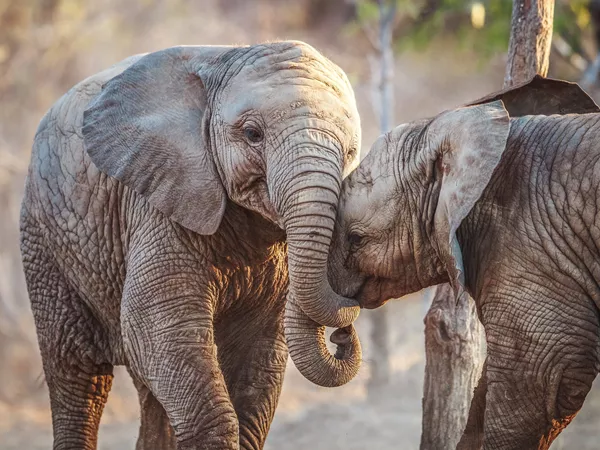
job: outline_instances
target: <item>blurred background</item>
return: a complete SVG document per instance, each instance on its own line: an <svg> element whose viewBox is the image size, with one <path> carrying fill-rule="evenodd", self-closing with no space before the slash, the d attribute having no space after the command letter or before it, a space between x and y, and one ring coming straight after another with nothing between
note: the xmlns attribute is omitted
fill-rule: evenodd
<svg viewBox="0 0 600 450"><path fill-rule="evenodd" d="M22 272L18 244L18 216L32 140L39 121L51 104L78 81L130 55L180 44L248 44L277 39L300 39L312 44L344 69L354 85L363 125L363 157L385 121L391 126L417 118L431 116L502 88L510 27L511 4L510 0L399 0L389 26L392 33L388 44L381 39L377 3L369 0L104 0L100 3L80 0L0 0L0 449L46 449L51 447L50 411ZM364 348L365 363L359 376L347 386L333 390L318 388L305 381L290 363L276 416L266 449L317 449L418 448L421 428L421 403L424 365L423 318L429 306L430 293L424 292L390 303L380 310L385 318L384 336L372 333L373 312L362 312L358 325ZM556 0L550 76L581 82L597 100L598 52L595 23L599 18L587 1ZM126 372L119 367L103 418L99 448L104 449L134 449L139 416L137 397ZM598 437L597 417L600 412L600 388L594 388L587 398L585 407L552 448L597 449ZM390 83L388 112L381 112L381 73ZM379 363L389 379L369 389L369 379ZM382 72L383 44L389 46L391 69ZM385 342L389 351L376 355L373 337Z"/></svg>

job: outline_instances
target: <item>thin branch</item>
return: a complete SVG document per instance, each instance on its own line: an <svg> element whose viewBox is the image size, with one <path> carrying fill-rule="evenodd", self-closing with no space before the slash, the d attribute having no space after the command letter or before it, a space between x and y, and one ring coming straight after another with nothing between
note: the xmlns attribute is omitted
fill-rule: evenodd
<svg viewBox="0 0 600 450"><path fill-rule="evenodd" d="M376 53L381 53L381 48L378 40L375 36L373 30L369 27L367 23L363 22L361 24L361 29L373 49Z"/></svg>
<svg viewBox="0 0 600 450"><path fill-rule="evenodd" d="M367 61L369 65L371 76L371 105L378 122L382 121L381 120L382 110L380 96L380 63L379 58L372 54L367 54Z"/></svg>
<svg viewBox="0 0 600 450"><path fill-rule="evenodd" d="M581 86L585 89L590 89L594 87L597 87L599 79L600 73L600 51L592 63L588 65L588 68L584 71L580 81Z"/></svg>
<svg viewBox="0 0 600 450"><path fill-rule="evenodd" d="M397 6L396 1L386 2L383 0L378 0L379 7L380 13L380 23L382 28L389 26L393 20L395 16L397 10ZM388 9L385 7L387 2Z"/></svg>
<svg viewBox="0 0 600 450"><path fill-rule="evenodd" d="M574 68L581 72L585 72L589 65L585 58L584 58L571 47L567 41L558 34L555 34L553 39L552 46L556 53Z"/></svg>

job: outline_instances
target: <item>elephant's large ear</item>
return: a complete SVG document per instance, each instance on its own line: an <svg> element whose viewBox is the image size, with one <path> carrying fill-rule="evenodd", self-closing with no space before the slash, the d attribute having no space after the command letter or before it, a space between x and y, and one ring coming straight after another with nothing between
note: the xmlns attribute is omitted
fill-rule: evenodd
<svg viewBox="0 0 600 450"><path fill-rule="evenodd" d="M561 80L546 78L536 74L534 77L525 82L492 94L470 103L464 106L473 106L488 103L499 100L503 102L506 109L511 117L518 117L526 115L580 114L600 112L600 109L578 84Z"/></svg>
<svg viewBox="0 0 600 450"><path fill-rule="evenodd" d="M150 204L179 224L201 234L213 234L219 226L226 206L226 193L217 171L209 146L207 102L207 92L203 78L217 62L218 57L230 49L223 47L176 47L147 55L105 84L100 94L93 100L84 113L83 126L84 145L94 164L103 172L117 179L147 199Z"/></svg>
<svg viewBox="0 0 600 450"><path fill-rule="evenodd" d="M455 232L482 194L489 182L506 146L509 133L509 116L500 100L484 105L462 108L446 112L438 116L428 125L427 137L435 162L436 181L441 183L433 224L439 255L445 266L450 278L450 282L458 299L464 290L464 270L462 256Z"/></svg>

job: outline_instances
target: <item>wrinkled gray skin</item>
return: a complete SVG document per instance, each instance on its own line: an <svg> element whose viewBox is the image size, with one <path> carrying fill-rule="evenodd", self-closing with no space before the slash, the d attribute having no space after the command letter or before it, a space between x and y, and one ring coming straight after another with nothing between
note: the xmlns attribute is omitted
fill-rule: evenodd
<svg viewBox="0 0 600 450"><path fill-rule="evenodd" d="M286 340L298 369L311 380L325 386L341 385L353 377L360 363L360 347L351 324L360 310L355 302L335 295L327 282L326 263L342 177L356 165L361 128L352 91L344 72L309 46L300 42L282 42L248 47L179 47L131 58L78 84L53 106L42 121L36 135L21 217L23 260L52 407L55 449L95 449L101 414L111 386L113 365L126 365L139 391L142 415L138 449L176 448L181 449L261 449L277 404L287 358ZM326 350L323 325L342 327L331 339L340 345L335 358ZM289 302L285 301L289 270Z"/></svg>
<svg viewBox="0 0 600 450"><path fill-rule="evenodd" d="M333 286L340 294L358 299L364 307L375 308L390 300L439 283L450 282L457 294L468 291L477 302L478 314L486 330L487 356L483 375L475 392L469 419L459 449L546 449L580 409L599 368L600 244L600 114L510 117L500 101L445 112L435 118L400 126L378 139L357 170L344 181L331 257L330 277Z"/></svg>

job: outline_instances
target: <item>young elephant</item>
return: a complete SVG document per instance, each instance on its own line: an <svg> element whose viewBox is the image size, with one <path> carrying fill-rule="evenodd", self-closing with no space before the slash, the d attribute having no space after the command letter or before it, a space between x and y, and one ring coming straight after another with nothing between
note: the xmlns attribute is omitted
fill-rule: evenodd
<svg viewBox="0 0 600 450"><path fill-rule="evenodd" d="M475 393L467 427L459 449L546 449L578 411L599 369L600 245L600 114L559 114L597 112L598 108L576 85L537 77L531 82L430 119L403 125L380 137L359 167L344 182L330 264L330 282L341 295L356 298L363 307L374 308L395 297L399 297L439 283L450 282L458 296L466 289L475 299L487 339L487 357L484 372Z"/></svg>
<svg viewBox="0 0 600 450"><path fill-rule="evenodd" d="M360 126L352 89L342 70L302 42L283 42L245 47L178 47L130 58L74 87L47 112L36 134L21 218L23 262L51 401L55 449L96 449L98 425L111 386L113 365L126 365L139 391L142 417L138 449L262 449L278 400L287 358L285 336L298 369L317 384L335 387L351 379L360 365L360 346L350 325L359 313L357 303L334 294L327 281L326 264L342 177L357 164ZM333 338L342 346L335 358L327 352L320 324L345 328ZM285 304L289 270L289 301Z"/></svg>

